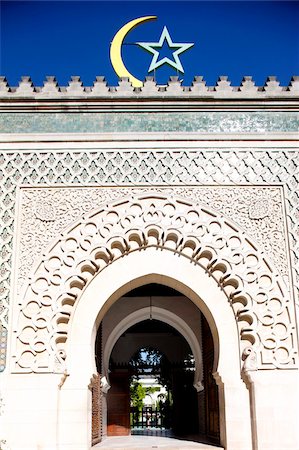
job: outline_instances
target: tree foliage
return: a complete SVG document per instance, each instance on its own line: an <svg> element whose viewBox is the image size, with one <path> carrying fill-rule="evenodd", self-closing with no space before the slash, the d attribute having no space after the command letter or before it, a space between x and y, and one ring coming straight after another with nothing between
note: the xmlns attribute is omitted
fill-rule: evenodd
<svg viewBox="0 0 299 450"><path fill-rule="evenodd" d="M137 381L133 381L130 386L130 394L131 402L132 406L141 409L143 405L143 401L146 395L146 388L143 386Z"/></svg>
<svg viewBox="0 0 299 450"><path fill-rule="evenodd" d="M154 368L159 366L163 357L163 355L159 350L149 347L145 347L147 348L140 348L135 354L132 358L130 362L133 368L145 370L150 370Z"/></svg>
<svg viewBox="0 0 299 450"><path fill-rule="evenodd" d="M140 376L146 374L156 377L157 381L160 385L165 386L168 390L171 389L171 371L170 364L166 356L157 349L150 347L145 347L147 348L142 348L137 351L130 361L130 365L133 370L134 376L138 378Z"/></svg>

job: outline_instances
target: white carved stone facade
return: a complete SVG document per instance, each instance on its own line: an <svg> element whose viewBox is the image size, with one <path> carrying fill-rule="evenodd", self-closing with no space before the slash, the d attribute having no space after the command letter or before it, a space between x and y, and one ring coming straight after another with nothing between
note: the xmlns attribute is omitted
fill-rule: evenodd
<svg viewBox="0 0 299 450"><path fill-rule="evenodd" d="M25 283L21 293L22 303L15 328L18 329L14 371L22 372L64 372L67 355L68 324L80 292L96 274L116 259L134 251L150 247L165 249L186 257L205 268L206 272L216 280L226 294L235 314L243 347L246 355L248 345L252 344L257 355L257 367L282 368L297 365L296 334L292 328L295 323L293 304L282 277L269 260L263 255L267 252L255 250L258 246L244 228L238 229L244 215L248 220L261 221L258 227L251 225L252 235L258 236L262 221L266 230L262 248L284 249L284 257L279 256L285 263L288 259L284 239L285 234L281 192L280 188L225 188L225 192L220 188L176 188L176 194L167 188L165 196L163 188L154 189L150 194L146 188L133 195L130 188L117 189L111 194L111 189L92 188L70 189L59 188L28 190L24 196L30 202L22 204L27 217L23 213L20 231L20 264L26 263L26 255L30 255L31 263L23 268ZM223 204L218 209L228 209L224 192L240 213L240 220L234 223L227 216L210 210L208 199L215 197ZM71 220L71 227L63 227L55 206L62 209L65 220L69 221L66 204L81 212L79 221ZM40 227L40 221L49 223L58 238L50 240L50 250L43 241L49 241L49 236ZM31 247L38 251L37 241L43 252L32 256ZM38 261L37 267L28 274L28 267L34 267L34 261ZM270 216L271 226L267 227L265 219ZM272 238L271 225L275 231L275 239ZM101 195L110 201L104 204ZM206 199L199 205L196 199ZM94 210L95 204L104 205ZM88 205L91 212L84 213ZM111 197L119 199L111 203ZM59 229L55 230L56 219ZM233 201L239 197L241 202ZM246 227L246 218L242 222Z"/></svg>
<svg viewBox="0 0 299 450"><path fill-rule="evenodd" d="M298 141L299 121L298 80L294 78L289 87L283 88L272 78L263 89L255 86L251 79L246 79L239 88L232 88L226 78L221 78L213 91L198 78L189 90L182 87L176 78L171 80L168 87L158 87L149 78L141 90L133 90L125 79L115 88L108 88L100 77L91 89L83 88L80 80L74 78L67 88L59 88L54 80L48 79L43 88L36 88L25 78L17 89L10 89L4 79L0 83L0 117L1 247L0 286L2 338L3 415L6 431L3 437L12 449L89 450L90 396L88 386L95 373L94 346L96 329L110 305L138 285L157 279L188 297L207 317L216 343L215 376L220 391L220 425L221 445L228 450L296 450L299 445L299 435L296 427L299 399L298 354L299 218L299 150ZM12 431L16 423L20 430L17 436ZM27 407L27 418L24 422L23 412ZM7 335L8 339L6 365L5 356ZM41 395L33 392L38 385ZM37 411L41 411L36 427Z"/></svg>

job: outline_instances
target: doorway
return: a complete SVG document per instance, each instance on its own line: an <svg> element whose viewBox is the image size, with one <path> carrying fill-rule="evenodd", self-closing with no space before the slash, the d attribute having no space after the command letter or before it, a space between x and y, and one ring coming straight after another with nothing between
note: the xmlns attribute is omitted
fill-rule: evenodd
<svg viewBox="0 0 299 450"><path fill-rule="evenodd" d="M188 299L175 290L159 284L151 283L131 291L117 301L103 319L98 331L96 343L96 356L98 372L104 374L103 356L110 332L113 328L113 321L128 316L137 310L142 310L146 305L148 317L138 321L125 329L115 342L109 356L109 389L104 399L106 418L102 418L103 433L109 436L121 436L160 431L167 432L179 437L189 437L195 440L208 441L219 444L219 412L218 389L212 374L214 358L214 350L212 334L204 317L196 306ZM178 328L154 317L158 308L163 309L170 317L173 313L185 320L185 328L190 327L185 333L194 334L202 355L194 355L189 344ZM134 389L141 391L139 397L145 396L142 400L134 398ZM199 373L201 373L201 382L193 383Z"/></svg>

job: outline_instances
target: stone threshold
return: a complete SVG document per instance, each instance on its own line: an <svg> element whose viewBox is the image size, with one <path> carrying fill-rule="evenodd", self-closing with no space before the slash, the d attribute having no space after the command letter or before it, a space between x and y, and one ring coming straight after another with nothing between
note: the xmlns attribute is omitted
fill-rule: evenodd
<svg viewBox="0 0 299 450"><path fill-rule="evenodd" d="M92 447L92 450L124 450L135 449L150 450L154 449L173 450L187 450L191 449L204 450L223 450L223 447L216 446L204 443L181 439L168 437L154 436L123 436L119 437L107 437L100 443Z"/></svg>

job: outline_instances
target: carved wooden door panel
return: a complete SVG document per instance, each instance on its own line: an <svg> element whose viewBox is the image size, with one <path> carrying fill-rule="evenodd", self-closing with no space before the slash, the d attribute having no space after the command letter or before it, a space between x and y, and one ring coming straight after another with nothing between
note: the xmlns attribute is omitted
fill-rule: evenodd
<svg viewBox="0 0 299 450"><path fill-rule="evenodd" d="M129 379L128 372L122 373L111 373L110 377L111 387L109 390L107 400L107 436L125 436L130 434L130 402Z"/></svg>
<svg viewBox="0 0 299 450"><path fill-rule="evenodd" d="M98 375L94 375L89 386L92 394L92 446L100 442L102 437L102 421L101 394L100 381L101 377L99 373Z"/></svg>

